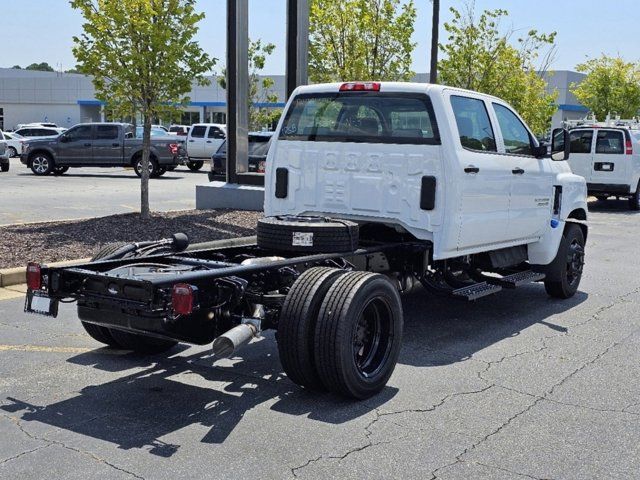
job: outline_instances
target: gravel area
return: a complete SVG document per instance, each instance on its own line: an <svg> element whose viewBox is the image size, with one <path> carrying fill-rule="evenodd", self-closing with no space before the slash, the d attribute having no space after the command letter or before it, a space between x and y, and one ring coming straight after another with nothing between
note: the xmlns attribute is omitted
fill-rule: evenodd
<svg viewBox="0 0 640 480"><path fill-rule="evenodd" d="M162 213L154 213L151 219L143 221L138 213L109 216L84 220L40 223L0 227L0 268L6 268L24 266L28 261L53 262L90 257L104 245L114 242L151 240L168 237L177 232L182 232L188 235L192 243L254 235L257 220L263 213L231 210L190 210L185 211Z"/></svg>

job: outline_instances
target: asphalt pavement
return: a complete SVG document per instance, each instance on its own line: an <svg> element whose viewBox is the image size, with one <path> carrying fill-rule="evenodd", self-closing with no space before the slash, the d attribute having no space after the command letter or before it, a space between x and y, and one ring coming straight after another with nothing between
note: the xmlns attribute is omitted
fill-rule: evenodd
<svg viewBox="0 0 640 480"><path fill-rule="evenodd" d="M640 473L640 258L638 251L640 215L627 211L625 202L612 202L605 208L594 206L587 248L586 269L579 294L567 301L549 299L541 285L532 285L470 303L435 298L420 288L404 297L405 333L399 364L384 392L364 402L347 401L328 394L312 394L293 385L282 372L272 334L245 347L237 358L213 362L206 347L179 347L169 355L146 357L102 348L81 330L73 305L62 305L58 320L24 315L22 298L0 301L0 478L288 479L606 479L635 479Z"/></svg>
<svg viewBox="0 0 640 480"><path fill-rule="evenodd" d="M140 180L132 169L118 168L73 168L61 176L36 177L26 166L21 164L18 158L12 158L10 171L0 173L0 226L18 223L87 218L103 216L120 213L130 213L140 210ZM208 183L207 172L208 164L199 171L194 173L182 165L174 171L166 173L163 177L150 180L150 206L153 211L163 211L195 209L195 185Z"/></svg>

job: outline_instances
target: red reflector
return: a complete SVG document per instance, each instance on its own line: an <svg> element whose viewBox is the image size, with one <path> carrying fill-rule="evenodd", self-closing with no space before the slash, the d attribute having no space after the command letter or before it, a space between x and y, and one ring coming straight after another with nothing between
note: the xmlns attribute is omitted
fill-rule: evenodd
<svg viewBox="0 0 640 480"><path fill-rule="evenodd" d="M27 285L30 290L40 290L42 286L41 273L41 267L39 263L28 263L26 275Z"/></svg>
<svg viewBox="0 0 640 480"><path fill-rule="evenodd" d="M178 153L179 148L178 144L169 144L169 149L172 154L175 155Z"/></svg>
<svg viewBox="0 0 640 480"><path fill-rule="evenodd" d="M340 91L380 91L380 83L376 82L348 82L350 83L345 83L340 86Z"/></svg>
<svg viewBox="0 0 640 480"><path fill-rule="evenodd" d="M172 295L172 305L174 313L180 315L187 315L191 314L193 310L194 296L193 286L181 283L173 286Z"/></svg>
<svg viewBox="0 0 640 480"><path fill-rule="evenodd" d="M633 153L633 148L631 140L626 140L626 154L628 155L632 155Z"/></svg>

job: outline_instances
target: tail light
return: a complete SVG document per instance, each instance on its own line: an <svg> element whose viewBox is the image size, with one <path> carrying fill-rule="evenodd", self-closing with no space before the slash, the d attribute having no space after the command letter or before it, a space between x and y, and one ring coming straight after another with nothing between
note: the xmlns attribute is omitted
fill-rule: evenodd
<svg viewBox="0 0 640 480"><path fill-rule="evenodd" d="M629 138L628 140L627 138L625 148L626 146L626 150L625 154L628 155L632 155L633 153L633 149L632 142Z"/></svg>
<svg viewBox="0 0 640 480"><path fill-rule="evenodd" d="M27 285L30 290L40 290L42 286L41 265L37 263L29 262L27 267L26 275Z"/></svg>
<svg viewBox="0 0 640 480"><path fill-rule="evenodd" d="M380 91L380 83L376 82L348 82L350 83L345 83L341 85L339 91Z"/></svg>
<svg viewBox="0 0 640 480"><path fill-rule="evenodd" d="M179 150L179 145L173 143L168 145L169 150L171 154L176 155L178 154Z"/></svg>
<svg viewBox="0 0 640 480"><path fill-rule="evenodd" d="M260 161L258 165L257 172L260 173L265 173L266 167L266 162L264 161Z"/></svg>
<svg viewBox="0 0 640 480"><path fill-rule="evenodd" d="M190 285L182 283L174 284L172 291L172 306L174 314L179 315L187 315L192 314L194 302L194 288Z"/></svg>

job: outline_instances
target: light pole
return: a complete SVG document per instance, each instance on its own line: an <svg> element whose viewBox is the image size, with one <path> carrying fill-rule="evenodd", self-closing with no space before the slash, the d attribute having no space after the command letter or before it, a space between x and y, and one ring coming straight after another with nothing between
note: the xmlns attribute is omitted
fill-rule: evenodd
<svg viewBox="0 0 640 480"><path fill-rule="evenodd" d="M439 24L439 20L440 0L432 0L433 7L432 26L431 51L430 68L430 83L435 84L438 82L437 77L438 50Z"/></svg>

